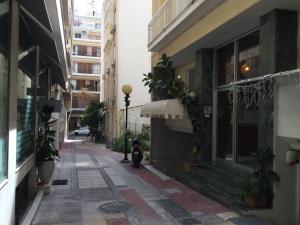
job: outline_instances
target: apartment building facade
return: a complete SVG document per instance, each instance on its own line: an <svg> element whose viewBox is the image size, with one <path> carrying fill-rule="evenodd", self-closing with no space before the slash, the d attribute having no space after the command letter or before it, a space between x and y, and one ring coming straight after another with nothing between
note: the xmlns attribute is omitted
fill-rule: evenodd
<svg viewBox="0 0 300 225"><path fill-rule="evenodd" d="M176 71L200 100L202 112L201 125L203 129L200 136L195 138L201 139L201 157L211 170L217 169L225 174L233 171L250 172L255 168L255 152L270 147L275 155L273 168L281 178L281 182L274 185L275 198L270 209L252 211L253 214L263 216L277 225L291 224L295 225L300 223L300 168L299 163L291 164L288 159L292 155L299 158L299 133L300 112L299 103L300 91L299 87L300 49L300 2L295 0L280 1L256 0L195 0L153 0L153 15L149 27L149 49L152 53L152 66L155 66L162 54L170 56ZM151 152L152 162L154 166L174 176L183 170L184 161L188 161L194 144L193 132L185 111L175 110L173 119L168 115L161 112L163 108L159 101L147 104L143 113L151 116L151 139L152 145ZM210 184L212 177L206 182L222 193L226 192L225 187L240 189L227 184L218 190L217 183ZM270 89L266 92L266 83ZM178 109L183 106L178 104ZM223 182L220 178L219 184Z"/></svg>
<svg viewBox="0 0 300 225"><path fill-rule="evenodd" d="M72 51L72 74L70 77L70 83L72 90L72 107L70 122L70 129L73 129L80 125L80 119L86 107L88 106L89 102L95 100L100 102L100 85L101 63L101 16L93 10L89 12L82 12L74 10L73 30Z"/></svg>
<svg viewBox="0 0 300 225"><path fill-rule="evenodd" d="M105 0L103 6L103 43L102 47L103 53L103 71L102 75L103 99L106 104L106 134L108 145L111 146L115 139L119 137L124 131L124 127L125 115L124 111L125 107L124 96L121 89L124 84L130 84L133 90L130 96L130 105L128 111L128 118L129 130L136 132L140 132L144 124L149 124L149 118L140 118L140 109L143 104L150 100L150 95L142 83L142 74L150 71L150 55L147 49L147 25L151 18L151 1L127 0Z"/></svg>
<svg viewBox="0 0 300 225"><path fill-rule="evenodd" d="M64 121L66 113L65 107L68 99L68 95L66 86L68 70L64 33L69 19L69 13L63 14L72 8L71 1L33 1L24 0L20 1L8 0L0 2L0 100L0 211L1 225L16 225L21 223L28 211L31 201L36 197L36 174L35 143L39 126L38 121L38 112L46 105L51 105L55 107L55 117L60 120L54 123L53 127L57 132L57 147L59 144L65 125Z"/></svg>

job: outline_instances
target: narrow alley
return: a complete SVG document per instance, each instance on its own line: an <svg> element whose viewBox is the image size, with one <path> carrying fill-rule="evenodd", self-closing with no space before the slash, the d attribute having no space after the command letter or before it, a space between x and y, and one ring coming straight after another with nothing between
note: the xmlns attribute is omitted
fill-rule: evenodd
<svg viewBox="0 0 300 225"><path fill-rule="evenodd" d="M127 224L136 225L162 225L181 224L185 225L200 224L232 225L249 224L261 225L265 224L253 218L243 218L219 204L195 192L163 174L148 166L135 169L129 164L121 164L122 154L113 152L102 145L92 143L87 141L76 141L65 143L61 153L61 160L57 162L53 180L54 184L59 184L51 186L51 192L44 195L40 204L32 225L82 225L123 225ZM144 168L147 167L151 170Z"/></svg>

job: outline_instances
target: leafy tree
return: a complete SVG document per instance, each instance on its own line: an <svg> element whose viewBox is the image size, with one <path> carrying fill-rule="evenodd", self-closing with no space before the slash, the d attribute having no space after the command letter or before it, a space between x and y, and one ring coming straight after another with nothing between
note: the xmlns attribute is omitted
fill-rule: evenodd
<svg viewBox="0 0 300 225"><path fill-rule="evenodd" d="M105 119L105 106L103 102L93 101L91 101L84 113L83 118L81 122L84 125L90 126L91 130L98 130L100 123L100 126L103 126Z"/></svg>

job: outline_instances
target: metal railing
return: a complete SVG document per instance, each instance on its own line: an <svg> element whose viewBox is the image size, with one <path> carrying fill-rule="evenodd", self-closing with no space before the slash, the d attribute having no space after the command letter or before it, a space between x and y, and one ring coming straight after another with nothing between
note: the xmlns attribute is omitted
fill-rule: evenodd
<svg viewBox="0 0 300 225"><path fill-rule="evenodd" d="M149 43L150 43L157 37L182 13L194 2L197 0L166 0L164 3L154 16L148 26Z"/></svg>
<svg viewBox="0 0 300 225"><path fill-rule="evenodd" d="M74 27L85 29L90 29L99 30L101 29L101 25L100 24L86 23L76 23L76 22L72 25L74 25Z"/></svg>

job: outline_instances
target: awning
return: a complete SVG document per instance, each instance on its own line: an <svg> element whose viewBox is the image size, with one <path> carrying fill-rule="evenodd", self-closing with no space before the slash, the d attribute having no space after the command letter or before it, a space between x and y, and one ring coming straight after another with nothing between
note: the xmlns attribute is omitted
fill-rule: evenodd
<svg viewBox="0 0 300 225"><path fill-rule="evenodd" d="M144 117L153 117L157 118L174 119L183 119L184 115L184 109L182 104L180 100L178 99L169 99L167 100L156 101L148 103L147 103L142 106L141 112L141 116Z"/></svg>
<svg viewBox="0 0 300 225"><path fill-rule="evenodd" d="M53 31L49 17L47 8L44 0L35 0L33 4L33 1L31 0L20 0L20 4L23 6L22 10L27 12L29 13L39 20L39 22L43 24L45 27L51 31Z"/></svg>
<svg viewBox="0 0 300 225"><path fill-rule="evenodd" d="M1 32L0 39L0 52L6 56L6 57L8 56L9 42L9 29L10 31L9 24L9 19L8 6L8 2L1 2L0 0L0 34Z"/></svg>
<svg viewBox="0 0 300 225"><path fill-rule="evenodd" d="M32 46L38 45L40 48L40 58L42 67L50 68L52 74L53 82L58 83L64 90L67 78L67 68L66 55L64 43L63 29L61 17L59 1L49 0L35 0L34 4L29 0L20 0L21 9L20 26L20 46L24 52L25 51ZM32 73L33 71L31 67L35 62L35 52L31 52L25 59L21 60L19 65L22 70L27 73ZM32 60L32 63L28 62Z"/></svg>

